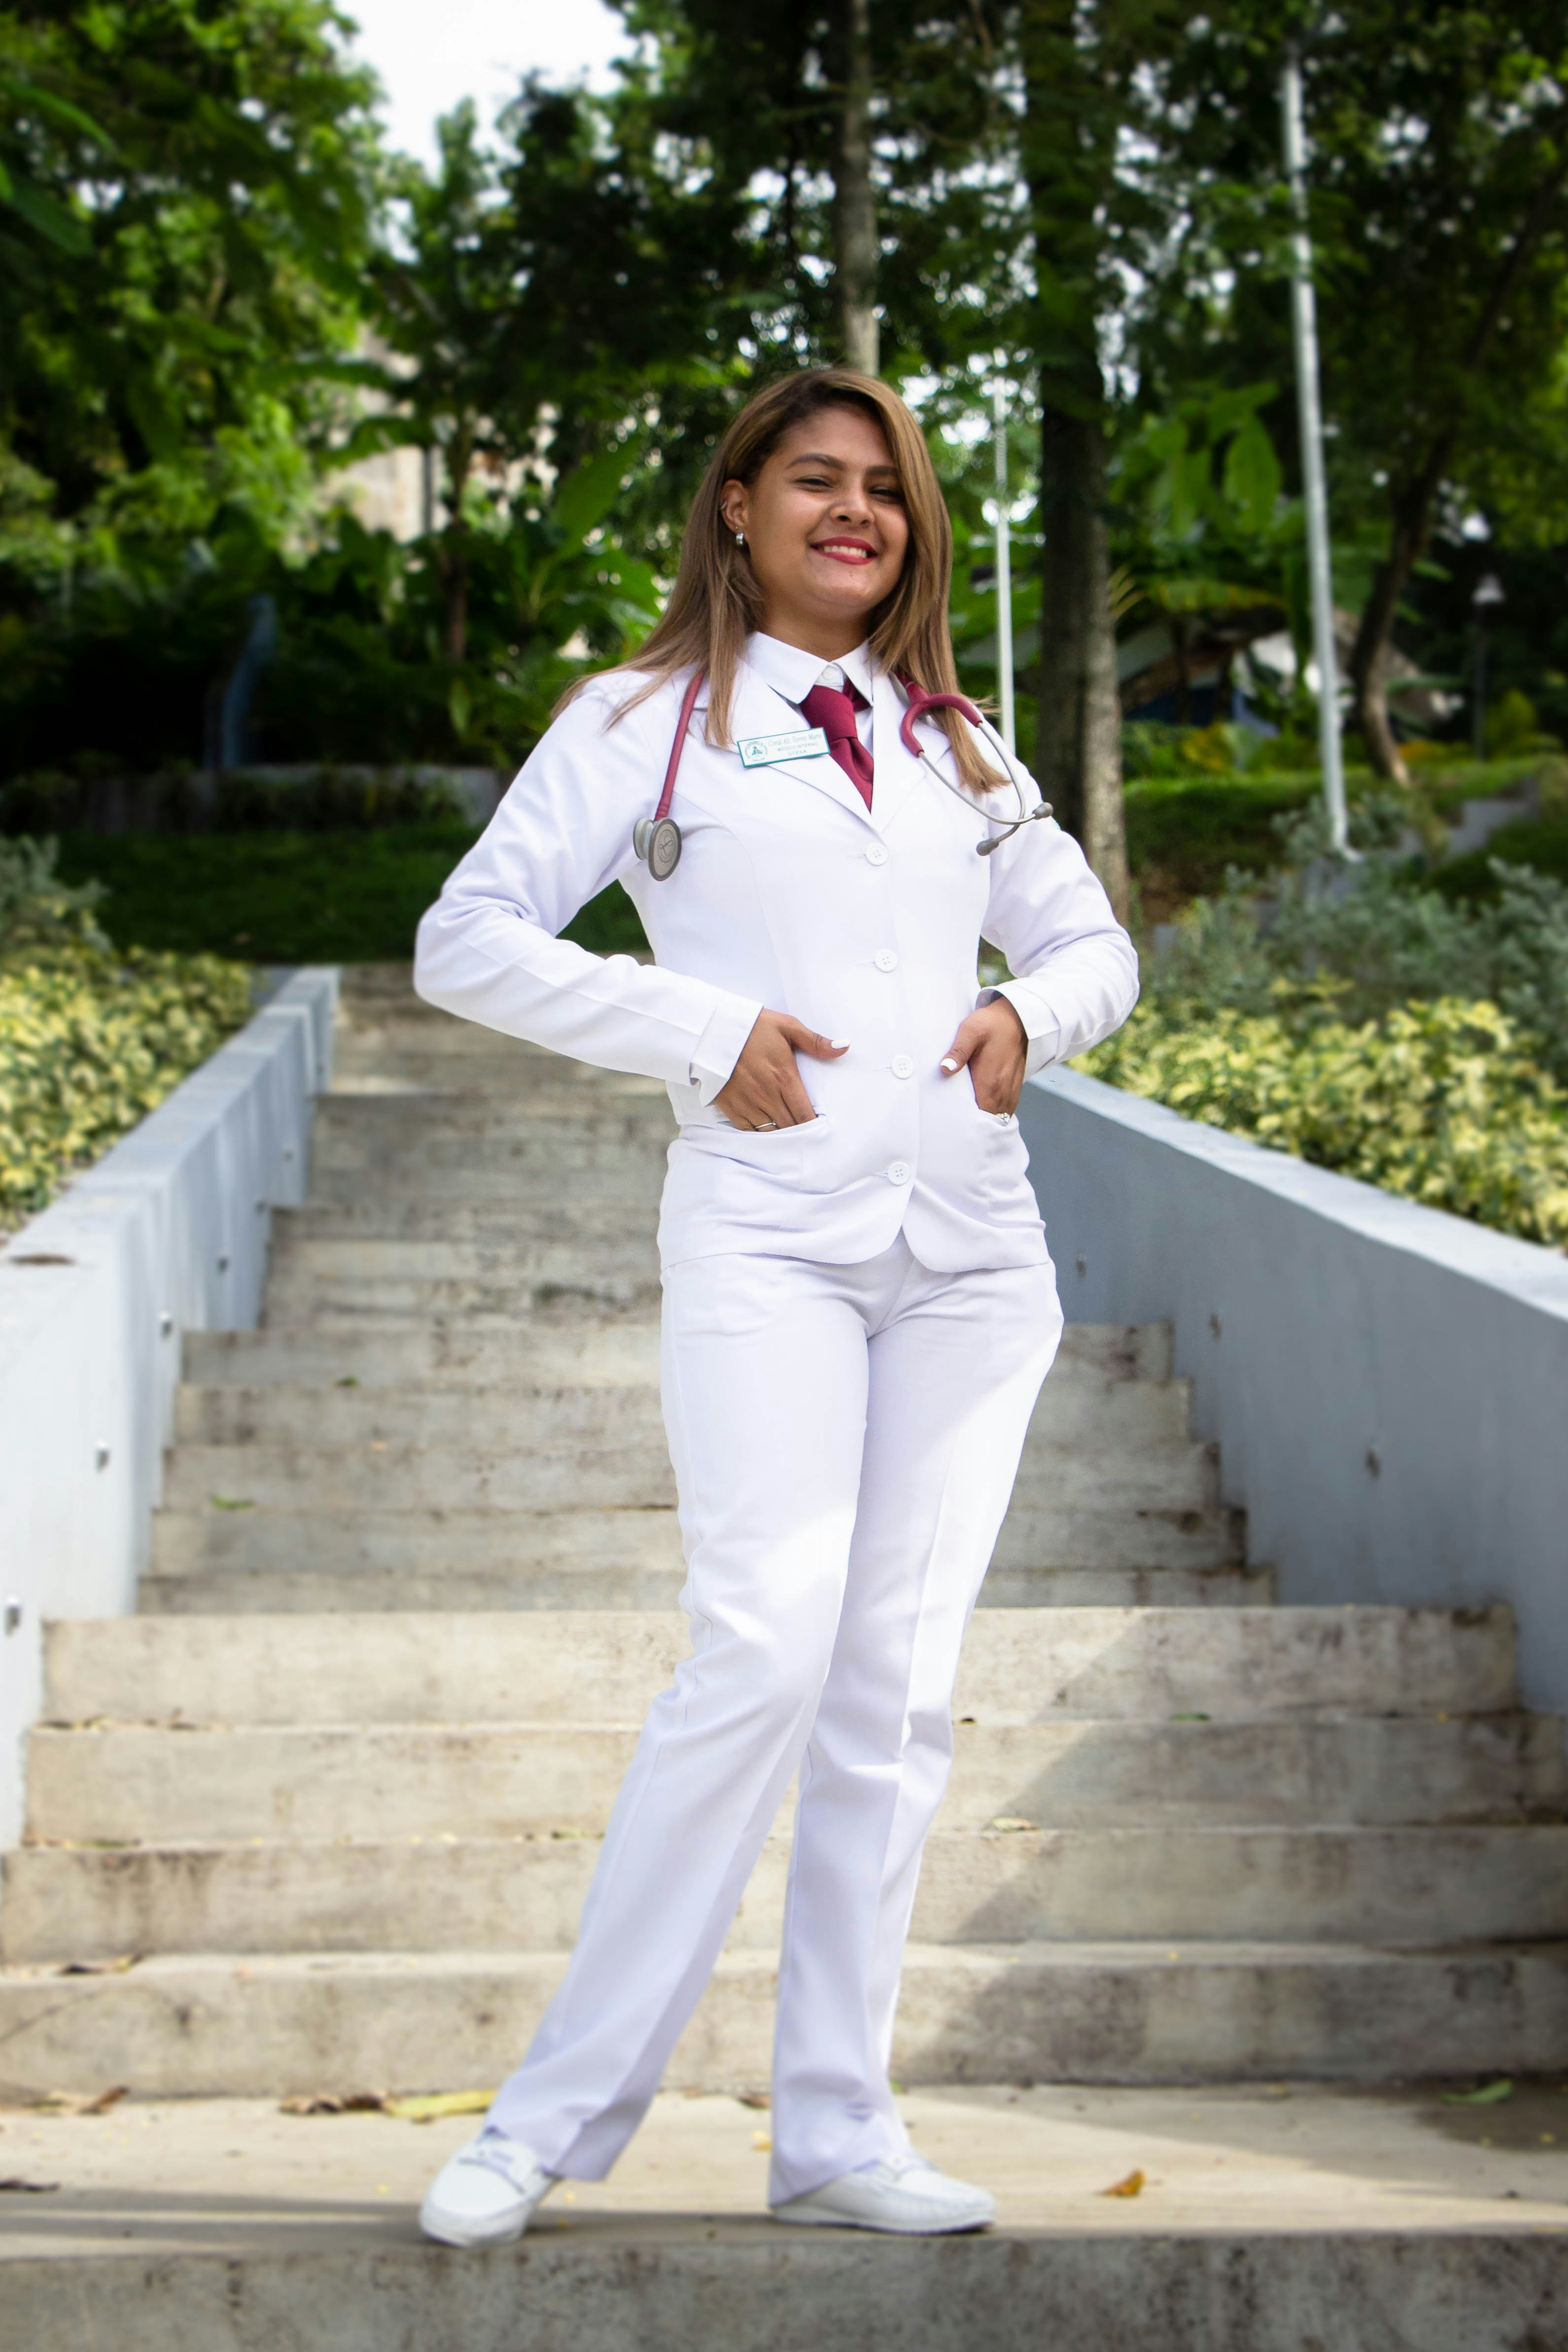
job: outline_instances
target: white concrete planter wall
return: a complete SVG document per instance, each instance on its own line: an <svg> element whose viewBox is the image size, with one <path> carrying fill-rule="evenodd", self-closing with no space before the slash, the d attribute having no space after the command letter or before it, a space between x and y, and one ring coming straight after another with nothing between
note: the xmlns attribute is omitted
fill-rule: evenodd
<svg viewBox="0 0 1568 2352"><path fill-rule="evenodd" d="M1288 1602L1513 1603L1520 1624L1522 1687L1531 1705L1568 1711L1568 1260L1209 1128L1065 1068L1030 1083L1019 1109L1068 1320L1173 1321L1177 1370L1194 1379L1196 1433L1220 1442L1226 1499L1247 1509L1251 1559L1274 1565Z"/></svg>
<svg viewBox="0 0 1568 2352"><path fill-rule="evenodd" d="M0 1636L0 1843L14 1842L21 1824L21 1740L40 1703L40 1627L45 1617L110 1616L132 1611L158 1496L184 1330L254 1325L260 1306L272 1208L303 1200L314 1095L328 1084L338 973L325 969L297 971L258 1015L122 1141L0 1250L0 1596L6 1629Z"/></svg>

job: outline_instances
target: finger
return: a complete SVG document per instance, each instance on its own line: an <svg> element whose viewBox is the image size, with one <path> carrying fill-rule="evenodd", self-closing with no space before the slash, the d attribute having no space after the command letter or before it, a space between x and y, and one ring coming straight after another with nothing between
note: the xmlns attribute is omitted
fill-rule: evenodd
<svg viewBox="0 0 1568 2352"><path fill-rule="evenodd" d="M984 1032L973 1024L972 1015L961 1024L952 1043L941 1063L942 1069L951 1075L966 1066L984 1041Z"/></svg>
<svg viewBox="0 0 1568 2352"><path fill-rule="evenodd" d="M810 1030L792 1016L780 1016L780 1032L794 1051L806 1053L817 1058L837 1058L848 1050L848 1041L834 1041Z"/></svg>
<svg viewBox="0 0 1568 2352"><path fill-rule="evenodd" d="M778 1117L780 1124L798 1124L810 1122L818 1115L797 1074L793 1074L782 1083L780 1092L780 1109L772 1115Z"/></svg>

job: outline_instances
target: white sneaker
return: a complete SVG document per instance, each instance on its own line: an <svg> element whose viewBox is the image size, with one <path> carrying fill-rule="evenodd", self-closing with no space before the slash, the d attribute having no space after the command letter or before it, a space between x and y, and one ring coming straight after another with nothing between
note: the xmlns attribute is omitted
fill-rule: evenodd
<svg viewBox="0 0 1568 2352"><path fill-rule="evenodd" d="M977 2230L992 2224L995 2215L994 2199L988 2191L942 2174L910 2152L857 2169L771 2210L775 2220L795 2224L848 2227L906 2234L935 2234Z"/></svg>
<svg viewBox="0 0 1568 2352"><path fill-rule="evenodd" d="M495 2133L486 2133L458 2150L441 2168L424 2199L419 2216L421 2229L427 2237L451 2246L468 2248L508 2243L517 2241L556 2181L522 2145Z"/></svg>

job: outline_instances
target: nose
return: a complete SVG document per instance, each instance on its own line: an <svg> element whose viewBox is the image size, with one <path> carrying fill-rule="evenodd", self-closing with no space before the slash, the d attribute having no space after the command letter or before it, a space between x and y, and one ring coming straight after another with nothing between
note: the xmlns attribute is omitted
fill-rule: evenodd
<svg viewBox="0 0 1568 2352"><path fill-rule="evenodd" d="M845 523L864 527L872 520L869 498L863 485L858 482L847 482L841 487L835 506L835 519Z"/></svg>

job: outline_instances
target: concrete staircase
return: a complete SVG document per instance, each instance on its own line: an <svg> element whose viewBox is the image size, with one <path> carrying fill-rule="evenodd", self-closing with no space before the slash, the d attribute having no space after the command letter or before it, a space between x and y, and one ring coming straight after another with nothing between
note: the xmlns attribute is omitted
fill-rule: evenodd
<svg viewBox="0 0 1568 2352"><path fill-rule="evenodd" d="M0 2089L13 2096L128 2082L146 2095L489 2084L515 2060L564 1962L608 1808L647 1704L680 1653L679 1557L656 1391L654 1214L669 1120L661 1092L451 1024L416 1006L402 972L363 971L348 987L335 1089L320 1110L310 1204L279 1220L264 1328L194 1339L142 1615L49 1630L47 1717L29 1742L27 1840L5 1859L0 1935ZM894 2067L904 2083L1383 2078L1547 2071L1568 2054L1568 1838L1562 1727L1518 1710L1507 1612L1274 1608L1268 1578L1248 1569L1161 1330L1074 1329L1045 1391L960 1680L957 1762L917 1904ZM788 1820L780 1820L669 2082L710 2089L765 2082Z"/></svg>

